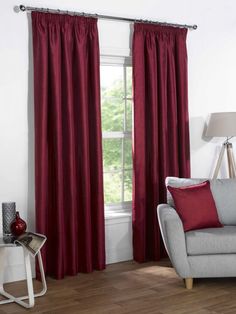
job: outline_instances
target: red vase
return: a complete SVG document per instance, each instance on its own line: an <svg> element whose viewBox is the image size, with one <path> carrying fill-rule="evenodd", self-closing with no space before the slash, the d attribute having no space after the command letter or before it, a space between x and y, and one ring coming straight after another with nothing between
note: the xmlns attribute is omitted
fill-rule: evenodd
<svg viewBox="0 0 236 314"><path fill-rule="evenodd" d="M16 217L14 221L12 223L10 229L11 227L11 231L14 236L19 236L25 232L27 227L27 226L26 222L22 219L20 218L18 210L16 213Z"/></svg>

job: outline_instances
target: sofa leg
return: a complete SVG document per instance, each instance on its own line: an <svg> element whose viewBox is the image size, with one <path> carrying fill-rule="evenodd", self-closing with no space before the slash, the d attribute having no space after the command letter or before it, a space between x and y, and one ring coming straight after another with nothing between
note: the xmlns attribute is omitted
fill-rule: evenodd
<svg viewBox="0 0 236 314"><path fill-rule="evenodd" d="M191 288L192 290L193 284L193 278L185 278L185 284L186 288L190 290Z"/></svg>

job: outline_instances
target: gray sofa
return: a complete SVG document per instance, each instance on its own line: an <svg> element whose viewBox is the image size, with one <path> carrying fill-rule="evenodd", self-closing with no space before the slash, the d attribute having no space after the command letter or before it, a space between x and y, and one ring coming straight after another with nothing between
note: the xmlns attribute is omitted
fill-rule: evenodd
<svg viewBox="0 0 236 314"><path fill-rule="evenodd" d="M214 180L209 180L211 189L216 206L220 222L224 225L222 228L213 228L201 229L184 232L182 223L177 213L174 208L173 200L169 192L167 192L167 204L161 204L157 206L158 220L165 247L174 268L179 276L185 279L186 288L191 289L193 285L193 278L210 277L232 277L236 276L236 179L218 179ZM176 187L192 185L205 181L207 179L187 179L172 177L166 178L166 185Z"/></svg>

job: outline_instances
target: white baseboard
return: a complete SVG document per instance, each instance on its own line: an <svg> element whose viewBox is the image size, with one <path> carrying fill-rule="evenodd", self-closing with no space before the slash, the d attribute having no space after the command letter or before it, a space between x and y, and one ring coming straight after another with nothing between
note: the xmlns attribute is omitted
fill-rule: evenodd
<svg viewBox="0 0 236 314"><path fill-rule="evenodd" d="M125 261L132 260L133 258L132 249L130 248L124 248L122 249L111 249L111 250L106 252L106 264L110 264Z"/></svg>

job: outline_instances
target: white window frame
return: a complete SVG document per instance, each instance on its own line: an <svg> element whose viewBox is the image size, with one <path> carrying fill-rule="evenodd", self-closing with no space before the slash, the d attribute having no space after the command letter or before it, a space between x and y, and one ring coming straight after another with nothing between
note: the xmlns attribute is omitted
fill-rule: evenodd
<svg viewBox="0 0 236 314"><path fill-rule="evenodd" d="M125 72L125 67L128 66L132 66L132 61L131 57L115 56L109 56L105 55L107 56L100 56L100 66L123 66ZM105 204L105 211L108 212L131 212L132 206L132 201L121 201L123 202L111 204ZM123 132L115 131L110 131L108 132L102 132L102 137L103 139L112 138L130 138L132 141L132 132L130 131ZM124 167L124 141L122 141L122 168L119 170L107 171L103 171L103 175L105 173L109 173L122 172L122 199L124 200L124 171L131 170L131 172L133 168L128 169ZM134 99L131 97L127 97L126 84L126 73L124 73L124 90L125 94L123 99L125 102L125 112L126 110L126 102ZM126 111L123 116L126 117ZM126 124L126 120L125 118L124 124Z"/></svg>

